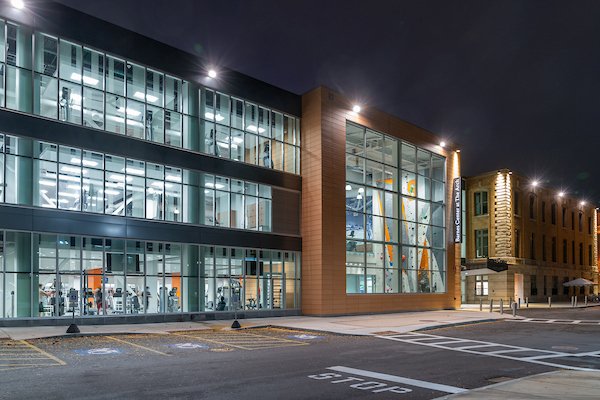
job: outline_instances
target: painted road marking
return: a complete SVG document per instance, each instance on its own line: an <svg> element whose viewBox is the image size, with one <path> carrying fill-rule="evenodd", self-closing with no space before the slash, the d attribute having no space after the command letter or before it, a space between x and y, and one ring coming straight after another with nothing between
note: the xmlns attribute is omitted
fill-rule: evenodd
<svg viewBox="0 0 600 400"><path fill-rule="evenodd" d="M246 332L214 332L199 331L192 333L171 333L175 335L196 339L196 340L214 343L228 347L232 347L245 350L253 350L284 347L309 345L309 343L305 342L277 337L269 336Z"/></svg>
<svg viewBox="0 0 600 400"><path fill-rule="evenodd" d="M340 374L328 372L330 373L326 373L307 375L308 378L321 381L326 381L332 384L349 383L350 388L362 390L370 390L374 393L388 392L398 394L404 394L412 392L412 389L396 386L391 386L383 382L371 381L365 381L364 379L351 376L346 377Z"/></svg>
<svg viewBox="0 0 600 400"><path fill-rule="evenodd" d="M115 348L96 348L92 349L88 349L74 350L74 352L80 355L109 355L120 354L123 352L119 349Z"/></svg>
<svg viewBox="0 0 600 400"><path fill-rule="evenodd" d="M0 371L10 370L22 368L65 365L65 362L24 340L16 341L4 340L0 340Z"/></svg>
<svg viewBox="0 0 600 400"><path fill-rule="evenodd" d="M171 356L168 354L160 351L144 346L138 344L118 338L111 336L105 336L109 339L129 345L135 347L139 348L162 355L167 356Z"/></svg>
<svg viewBox="0 0 600 400"><path fill-rule="evenodd" d="M422 388L453 394L469 391L467 389L441 384L387 374L341 366L333 366L325 369L351 375L380 380L394 383ZM412 391L411 389L401 388L408 391ZM366 382L369 383L378 383L376 382ZM336 381L331 382L335 383Z"/></svg>
<svg viewBox="0 0 600 400"><path fill-rule="evenodd" d="M288 338L303 340L312 340L324 338L321 336L305 334L298 334L296 335L289 335Z"/></svg>
<svg viewBox="0 0 600 400"><path fill-rule="evenodd" d="M552 367L568 369L580 371L600 371L600 369L573 366L566 364L555 362L540 361L543 359L555 359L566 358L575 359L587 356L595 357L600 355L600 351L587 352L583 353L569 353L537 349L475 340L466 340L472 343L472 345L456 347L450 346L453 339L456 343L465 344L465 339L420 333L416 333L413 340L405 334L394 336L374 336L383 339L396 341L411 344L432 347L440 349L500 358L543 365ZM437 338L445 340L444 342L424 342L416 339L427 336L433 338ZM507 349L496 351L484 351L489 347L497 347ZM536 353L540 355L527 355L519 356L514 353L522 352L527 354ZM512 352L513 355L504 354Z"/></svg>
<svg viewBox="0 0 600 400"><path fill-rule="evenodd" d="M510 319L504 320L510 322L533 323L540 323L549 324L547 323L556 324L577 324L596 325L600 325L600 321L594 320L563 320L551 319L529 318L525 318L521 319Z"/></svg>
<svg viewBox="0 0 600 400"><path fill-rule="evenodd" d="M182 349L206 349L210 348L206 345L198 343L193 343L189 342L187 343L180 343L168 345L166 345L173 348Z"/></svg>

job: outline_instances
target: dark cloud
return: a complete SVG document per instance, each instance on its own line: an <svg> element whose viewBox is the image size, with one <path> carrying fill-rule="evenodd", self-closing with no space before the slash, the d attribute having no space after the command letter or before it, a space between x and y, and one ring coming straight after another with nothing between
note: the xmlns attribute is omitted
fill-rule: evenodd
<svg viewBox="0 0 600 400"><path fill-rule="evenodd" d="M563 187L600 204L600 182L596 160L599 121L600 67L600 1L492 1L360 1L306 0L293 2L277 0L229 0L225 1L171 0L97 0L93 1L61 0L66 4L163 42L203 56L236 70L297 93L304 93L319 84L324 84L459 143L463 151L463 172L470 175L506 167L531 176L544 177L550 186Z"/></svg>

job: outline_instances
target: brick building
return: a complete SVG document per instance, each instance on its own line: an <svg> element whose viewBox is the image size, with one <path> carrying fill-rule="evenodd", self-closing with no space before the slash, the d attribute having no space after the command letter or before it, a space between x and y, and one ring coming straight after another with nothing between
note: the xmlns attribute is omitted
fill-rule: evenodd
<svg viewBox="0 0 600 400"><path fill-rule="evenodd" d="M596 229L597 222L595 206L554 188L546 187L533 180L505 169L466 178L467 228L467 244L462 276L463 302L472 303L480 300L521 299L528 297L531 302L545 301L551 296L554 300L565 301L575 294L582 295L597 291L597 286L585 288L564 288L563 283L576 278L583 278L597 282L598 278L597 238Z"/></svg>

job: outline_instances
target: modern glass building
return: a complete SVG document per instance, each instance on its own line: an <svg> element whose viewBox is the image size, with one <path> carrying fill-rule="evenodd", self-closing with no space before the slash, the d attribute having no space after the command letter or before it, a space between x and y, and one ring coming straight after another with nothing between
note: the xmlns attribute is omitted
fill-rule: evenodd
<svg viewBox="0 0 600 400"><path fill-rule="evenodd" d="M224 68L214 78L207 77L209 67L202 59L53 2L35 2L20 10L0 4L0 325L53 323L73 315L82 323L228 318L235 312L243 316L324 315L456 307L458 283L451 219L450 181L460 173L458 155L429 132L378 111L352 112L350 101L323 86L301 96Z"/></svg>
<svg viewBox="0 0 600 400"><path fill-rule="evenodd" d="M231 71L221 70L218 78L208 80L203 60L52 2L37 2L19 11L3 3L0 14L0 322L14 325L25 320L48 321L75 315L85 322L107 317L152 321L227 317L233 310L248 315L284 315L300 313L300 127L301 97Z"/></svg>

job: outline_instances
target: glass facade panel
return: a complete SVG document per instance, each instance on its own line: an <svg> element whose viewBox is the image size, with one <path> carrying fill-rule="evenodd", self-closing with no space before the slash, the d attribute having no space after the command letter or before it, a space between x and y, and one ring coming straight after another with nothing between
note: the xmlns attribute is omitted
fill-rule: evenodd
<svg viewBox="0 0 600 400"><path fill-rule="evenodd" d="M177 222L200 224L229 228L257 230L268 232L272 230L272 203L270 186L235 180L226 177L209 175L200 172L136 160L29 139L0 134L0 177L7 183L0 187L0 202L58 209Z"/></svg>
<svg viewBox="0 0 600 400"><path fill-rule="evenodd" d="M2 52L0 59L0 106L49 118L168 145L297 174L300 174L300 131L298 118L237 98L204 88L145 66L76 43L39 32L34 33L26 27L0 21L0 48Z"/></svg>
<svg viewBox="0 0 600 400"><path fill-rule="evenodd" d="M417 293L446 292L445 279L446 275L444 226L445 214L445 158L441 157L423 149L354 124L347 123L346 155L346 255L347 293Z"/></svg>
<svg viewBox="0 0 600 400"><path fill-rule="evenodd" d="M31 30L26 27L0 21L0 106L51 119L195 151L202 151L225 158L298 174L300 165L300 132L298 119L275 110L203 88L151 68L121 59L78 43ZM300 307L299 254L274 252L258 249L225 249L221 264L214 262L217 252L212 250L212 261L203 257L199 246L99 238L0 231L0 317L52 317L74 313L79 316L194 311L208 309L209 297L212 311L219 308L219 291L226 300L225 309L263 309ZM0 202L73 211L264 231L272 231L271 187L243 181L232 182L226 177L199 178L203 173L29 139L0 134ZM215 266L226 264L230 270L217 270ZM213 142L201 145L207 137Z"/></svg>

